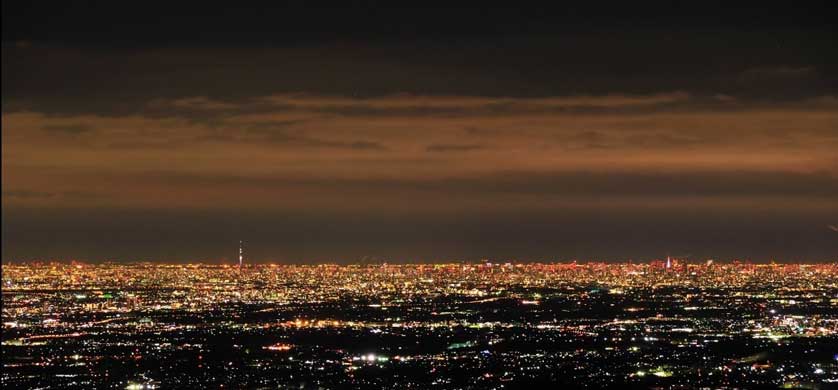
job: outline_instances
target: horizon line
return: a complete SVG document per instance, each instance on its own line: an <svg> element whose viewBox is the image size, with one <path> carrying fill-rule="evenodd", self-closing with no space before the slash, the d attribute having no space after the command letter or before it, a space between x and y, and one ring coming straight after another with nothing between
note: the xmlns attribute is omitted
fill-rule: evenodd
<svg viewBox="0 0 838 390"><path fill-rule="evenodd" d="M338 261L253 261L243 264L244 267L257 266L312 265L348 266L359 265L363 266L386 265L519 265L528 265L615 264L647 265L658 262L666 262L666 257L661 258L608 260L604 259L533 260L497 260L491 259L469 260L410 261L397 261L377 260L344 262ZM168 265L203 265L236 267L240 264L222 260L169 261L141 260L122 261L118 260L105 260L95 261L76 259L33 259L31 260L1 260L1 264L75 264L98 265L130 265L145 264ZM671 259L679 263L692 265L707 264L774 264L783 265L828 264L833 263L838 264L838 258L817 260L811 259L787 260L770 259L766 260L757 260L746 258L737 258L725 259L709 258L701 260L672 257Z"/></svg>

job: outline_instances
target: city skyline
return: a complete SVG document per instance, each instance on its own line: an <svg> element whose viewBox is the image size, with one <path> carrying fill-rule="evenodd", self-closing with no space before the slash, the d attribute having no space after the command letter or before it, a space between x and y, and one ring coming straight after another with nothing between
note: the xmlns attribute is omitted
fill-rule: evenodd
<svg viewBox="0 0 838 390"><path fill-rule="evenodd" d="M831 388L838 380L838 357L833 354L838 337L836 264L688 264L672 261L642 264L248 265L98 264L16 264L3 267L3 320L4 382L16 388L118 387L127 389L232 387L357 388L518 388L557 385L589 389L724 388Z"/></svg>

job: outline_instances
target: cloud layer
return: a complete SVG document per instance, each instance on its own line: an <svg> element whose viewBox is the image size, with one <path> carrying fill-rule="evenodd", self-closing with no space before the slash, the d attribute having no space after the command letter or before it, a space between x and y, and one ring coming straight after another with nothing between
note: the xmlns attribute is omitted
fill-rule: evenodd
<svg viewBox="0 0 838 390"><path fill-rule="evenodd" d="M248 207L284 210L314 207L338 210L383 208L440 211L472 205L499 207L515 197L534 208L579 204L601 204L603 198L619 204L679 205L757 204L770 200L785 207L835 209L823 200L835 196L838 105L835 98L823 97L788 103L761 103L673 92L648 95L614 95L546 98L501 98L399 95L370 98L300 95L276 95L224 102L201 97L149 101L140 112L129 115L52 115L29 110L3 114L3 143L4 205L68 207L89 206L160 208L224 208L236 199L246 199ZM55 196L19 196L49 193Z"/></svg>

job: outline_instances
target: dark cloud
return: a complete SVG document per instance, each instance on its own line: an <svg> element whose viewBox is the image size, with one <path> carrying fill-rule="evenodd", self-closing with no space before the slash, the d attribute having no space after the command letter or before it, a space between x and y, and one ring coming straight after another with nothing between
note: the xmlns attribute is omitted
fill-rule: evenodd
<svg viewBox="0 0 838 390"><path fill-rule="evenodd" d="M573 134L560 138L559 141L564 148L573 150L596 149L608 149L614 146L615 139L602 132L589 130Z"/></svg>
<svg viewBox="0 0 838 390"><path fill-rule="evenodd" d="M2 193L3 198L33 199L51 198L57 196L58 194L50 192L33 191L21 190L13 190L5 191L5 189Z"/></svg>
<svg viewBox="0 0 838 390"><path fill-rule="evenodd" d="M432 144L425 147L426 151L433 152L464 152L476 150L485 149L485 145L475 144Z"/></svg>
<svg viewBox="0 0 838 390"><path fill-rule="evenodd" d="M3 111L33 109L45 112L72 113L124 114L163 109L148 106L148 101L161 100L177 104L182 112L190 111L197 117L230 108L231 103L254 97L295 93L357 97L380 97L405 93L430 96L543 97L615 94L646 95L664 91L684 91L696 96L726 95L735 97L781 100L836 94L835 69L838 60L831 49L834 40L830 34L789 31L783 34L669 32L663 36L654 32L632 31L621 35L605 31L597 33L511 35L501 41L451 42L419 42L364 44L321 42L309 45L269 45L258 47L231 44L208 47L200 45L151 46L114 49L100 46L33 42L30 48L3 45ZM337 107L330 108L345 115L369 115L374 106ZM400 109L407 113L445 115L451 108L416 107ZM752 76L807 75L803 77L780 77L782 82L749 81ZM484 109L502 114L510 109L500 102ZM566 53L573 53L571 62Z"/></svg>
<svg viewBox="0 0 838 390"><path fill-rule="evenodd" d="M238 138L237 141L258 142L264 142L289 145L300 147L317 148L333 148L358 150L381 151L388 150L385 146L379 142L366 140L352 140L348 141L334 140L330 140L308 136L304 134L291 134L281 128L285 124L279 124L279 128L272 123L269 127L262 127L257 133L257 137L251 137L247 136ZM289 125L294 122L283 122Z"/></svg>
<svg viewBox="0 0 838 390"><path fill-rule="evenodd" d="M76 135L84 133L92 132L94 130L91 126L83 124L68 124L66 125L51 125L43 126L42 129L49 132L64 133L70 135Z"/></svg>
<svg viewBox="0 0 838 390"><path fill-rule="evenodd" d="M626 137L625 141L629 144L641 147L687 147L705 144L711 141L704 137L693 135L680 135L676 133L655 133L651 134L634 135ZM716 139L713 143L718 143Z"/></svg>
<svg viewBox="0 0 838 390"><path fill-rule="evenodd" d="M352 149L369 150L387 150L387 148L381 144L377 142L367 141L355 141L348 143L338 143L342 147L348 147Z"/></svg>
<svg viewBox="0 0 838 390"><path fill-rule="evenodd" d="M464 210L490 206L499 210L512 206L525 212L539 209L600 207L610 209L633 207L656 209L701 208L705 209L783 207L791 211L817 209L835 212L837 207L828 200L838 197L838 178L830 173L694 171L628 172L588 171L555 172L505 171L488 174L435 178L351 178L331 176L239 175L176 173L165 171L120 174L96 172L69 172L56 169L56 173L43 177L44 182L55 176L68 182L61 187L68 194L81 193L92 185L98 188L97 196L75 197L76 206L138 207L166 210L184 207L212 209L226 208L238 199L246 199L247 203L237 206L250 209L281 210L311 209L324 210L362 210L373 213L378 209L390 212Z"/></svg>
<svg viewBox="0 0 838 390"><path fill-rule="evenodd" d="M751 68L744 71L741 74L742 79L749 81L762 81L776 79L794 79L812 77L816 76L816 69L811 66L802 66L798 67L786 66L774 66L772 67L761 67Z"/></svg>
<svg viewBox="0 0 838 390"><path fill-rule="evenodd" d="M23 190L9 190L1 192L5 202L5 200L21 200L25 201L30 200L53 200L61 198L62 199L80 199L89 200L98 198L99 196L90 192L78 191L50 192Z"/></svg>
<svg viewBox="0 0 838 390"><path fill-rule="evenodd" d="M462 193L473 195L480 194L487 195L505 193L532 194L561 197L654 196L698 197L707 196L787 196L838 197L838 178L828 173L750 172L681 172L672 173L594 172L564 172L544 173L522 172L505 172L482 176L431 180L346 180L326 178L320 180L252 179L255 185L308 185L325 188L347 188L368 189L372 192L390 189L403 189L455 194ZM230 180L250 180L240 178Z"/></svg>
<svg viewBox="0 0 838 390"><path fill-rule="evenodd" d="M838 178L829 173L815 173L807 174L783 172L680 172L674 173L592 172L548 173L509 172L485 177L436 182L441 187L450 186L459 190L468 190L478 192L515 192L549 194L559 196L581 196L602 197L610 195L677 196L770 196L774 195L793 196L838 197Z"/></svg>

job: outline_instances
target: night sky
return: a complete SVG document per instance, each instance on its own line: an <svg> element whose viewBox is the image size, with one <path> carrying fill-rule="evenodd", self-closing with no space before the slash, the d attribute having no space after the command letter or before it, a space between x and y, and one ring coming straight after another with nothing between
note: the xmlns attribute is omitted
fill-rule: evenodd
<svg viewBox="0 0 838 390"><path fill-rule="evenodd" d="M306 1L266 8L210 9L168 3L3 1L2 12L2 260L233 261L242 238L250 261L311 262L494 260L546 261L654 259L670 254L696 260L748 258L758 261L838 261L838 49L825 6L712 8L702 4L611 8L607 2L584 9L397 9L361 2L344 9L305 8Z"/></svg>

